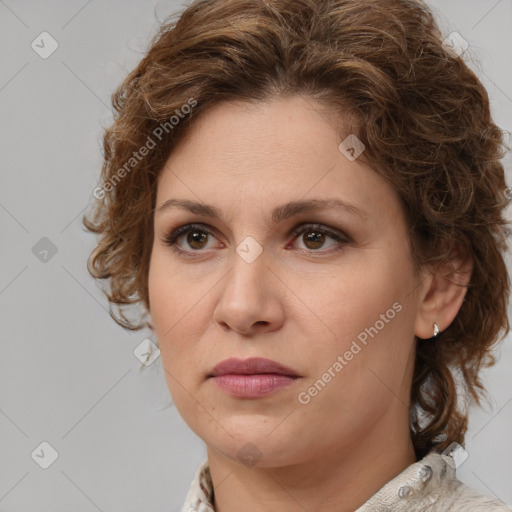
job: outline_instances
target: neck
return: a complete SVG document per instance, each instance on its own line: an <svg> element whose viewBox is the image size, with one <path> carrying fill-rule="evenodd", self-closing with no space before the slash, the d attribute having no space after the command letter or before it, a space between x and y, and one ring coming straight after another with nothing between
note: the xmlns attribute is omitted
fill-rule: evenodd
<svg viewBox="0 0 512 512"><path fill-rule="evenodd" d="M323 512L352 512L362 505L383 486L414 462L416 458L410 435L408 422L402 420L402 429L397 428L396 419L400 411L392 408L387 416L387 426L380 423L360 441L343 446L336 450L330 449L314 453L314 457L288 466L274 467L247 467L208 447L208 457L214 490L214 507L216 512L239 512L241 502L245 512L273 512L277 509L281 512L296 512L299 505L302 509Z"/></svg>

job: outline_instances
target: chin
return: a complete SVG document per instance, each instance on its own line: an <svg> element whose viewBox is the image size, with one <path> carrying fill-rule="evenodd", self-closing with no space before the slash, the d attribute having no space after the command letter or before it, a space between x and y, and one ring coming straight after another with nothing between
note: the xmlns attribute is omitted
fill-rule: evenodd
<svg viewBox="0 0 512 512"><path fill-rule="evenodd" d="M208 446L208 450L212 449L227 458L237 463L247 467L278 467L285 466L297 463L301 461L301 455L297 449L297 440L294 436L287 434L283 431L278 435L273 435L271 427L264 434L259 433L252 435L248 429L242 434L230 437L228 433L220 443L218 439L203 439Z"/></svg>

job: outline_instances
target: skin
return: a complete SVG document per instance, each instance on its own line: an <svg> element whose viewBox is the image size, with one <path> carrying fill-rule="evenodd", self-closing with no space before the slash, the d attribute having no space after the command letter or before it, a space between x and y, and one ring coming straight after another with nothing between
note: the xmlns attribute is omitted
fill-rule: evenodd
<svg viewBox="0 0 512 512"><path fill-rule="evenodd" d="M360 160L349 161L337 148L346 135L339 135L344 120L311 99L297 95L254 104L229 101L213 106L198 117L188 135L173 151L159 177L149 278L150 311L173 404L190 427L206 444L218 512L248 511L354 511L391 479L416 460L409 432L409 397L415 354L415 337L431 338L435 321L443 331L453 320L464 299L464 293L472 266L467 260L454 260L455 268L466 270L466 278L443 268L436 273L415 267L409 251L407 222L397 194L385 180ZM255 356L270 358L295 370L301 375L289 386L260 399L237 398L226 393L206 376L217 363L230 357L246 358ZM396 302L403 306L353 358L305 405L297 396L310 388L351 346L361 332L374 325ZM364 218L340 208L298 214L275 225L270 220L271 210L292 200L338 198L362 210ZM201 242L182 235L177 243L189 256L178 255L164 240L172 229L191 222L201 223L214 232ZM212 204L223 212L220 220L176 208L157 210L171 197ZM306 237L314 228L295 236L292 229L311 222L346 237L343 244L327 236L315 244ZM264 251L250 264L235 249L250 235ZM255 464L247 464L238 453L243 448L253 450Z"/></svg>

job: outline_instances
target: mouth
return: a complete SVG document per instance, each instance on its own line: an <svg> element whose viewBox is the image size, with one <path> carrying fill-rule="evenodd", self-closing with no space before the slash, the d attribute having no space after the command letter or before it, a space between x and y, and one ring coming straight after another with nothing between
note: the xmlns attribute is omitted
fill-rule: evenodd
<svg viewBox="0 0 512 512"><path fill-rule="evenodd" d="M223 391L233 397L247 399L258 399L274 393L293 384L300 376L297 372L281 364L271 360L263 358L252 358L243 360L232 358L223 361L214 367L208 377L211 380Z"/></svg>
<svg viewBox="0 0 512 512"><path fill-rule="evenodd" d="M272 360L264 358L253 357L245 360L234 358L227 359L216 365L211 371L207 378L217 377L225 375L266 375L283 376L291 378L297 378L301 376L294 370Z"/></svg>

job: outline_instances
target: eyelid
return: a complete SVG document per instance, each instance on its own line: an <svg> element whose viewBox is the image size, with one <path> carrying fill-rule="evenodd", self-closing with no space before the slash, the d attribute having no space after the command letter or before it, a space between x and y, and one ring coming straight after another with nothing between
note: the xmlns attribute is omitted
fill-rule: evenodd
<svg viewBox="0 0 512 512"><path fill-rule="evenodd" d="M322 254L327 254L340 249L345 245L352 242L352 238L343 231L336 229L320 223L310 222L301 222L289 232L295 236L292 243L304 232L317 230L320 231L337 242L337 247L326 250L321 249L317 250L297 249L300 251L314 255L315 253ZM200 254L207 251L196 250L198 251L193 251L182 249L176 244L176 240L181 236L195 229L209 234L215 237L217 230L207 224L201 223L186 223L170 229L163 237L163 240L166 245L170 246L176 251L181 253Z"/></svg>
<svg viewBox="0 0 512 512"><path fill-rule="evenodd" d="M307 223L302 223L292 230L292 234L299 236L301 234L308 231L308 230L313 231L317 230L327 235L336 240L345 242L347 243L351 241L349 236L340 230L336 230L320 223L316 223L306 222Z"/></svg>
<svg viewBox="0 0 512 512"><path fill-rule="evenodd" d="M216 230L205 224L199 223L187 223L173 228L166 232L164 236L164 241L170 245L174 243L178 237L196 228L199 231L203 231L209 234L214 235Z"/></svg>

